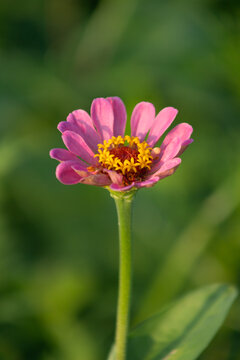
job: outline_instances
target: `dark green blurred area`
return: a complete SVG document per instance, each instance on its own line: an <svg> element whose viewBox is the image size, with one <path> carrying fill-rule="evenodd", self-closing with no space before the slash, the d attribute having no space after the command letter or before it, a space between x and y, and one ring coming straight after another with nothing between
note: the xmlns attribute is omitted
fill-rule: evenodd
<svg viewBox="0 0 240 360"><path fill-rule="evenodd" d="M193 125L195 141L183 156L182 164L174 176L167 178L151 189L142 190L137 194L134 209L134 290L132 311L133 323L146 317L174 298L199 286L215 282L226 282L240 285L240 120L240 5L238 1L196 0L145 1L141 0L91 1L24 0L0 2L0 107L1 111L0 136L0 360L105 360L114 335L118 272L117 222L113 201L104 189L82 185L64 186L57 181L54 173L57 163L50 159L48 154L50 147L63 147L60 135L56 128L58 122L65 120L68 113L77 108L89 110L92 98L119 95L126 104L129 116L135 104L143 100L154 102L157 111L166 106L174 106L180 110L175 123L188 122ZM238 299L220 332L200 359L240 360L240 303Z"/></svg>

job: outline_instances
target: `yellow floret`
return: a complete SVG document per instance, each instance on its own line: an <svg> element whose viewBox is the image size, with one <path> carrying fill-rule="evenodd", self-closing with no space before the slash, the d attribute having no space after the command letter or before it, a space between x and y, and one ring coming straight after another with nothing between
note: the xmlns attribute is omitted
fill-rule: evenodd
<svg viewBox="0 0 240 360"><path fill-rule="evenodd" d="M141 169L145 168L149 169L154 157L151 156L151 149L145 141L141 142L138 137L131 137L127 135L123 137L121 136L113 137L108 140L104 140L102 144L98 144L98 154L94 155L98 158L99 163L104 167L110 170L121 171L124 176L128 172L137 172L139 168ZM117 157L110 153L110 150L116 147L120 146L124 146L125 142L129 144L125 146L128 146L138 150L138 158L136 162L133 156L130 160L125 159L123 162Z"/></svg>

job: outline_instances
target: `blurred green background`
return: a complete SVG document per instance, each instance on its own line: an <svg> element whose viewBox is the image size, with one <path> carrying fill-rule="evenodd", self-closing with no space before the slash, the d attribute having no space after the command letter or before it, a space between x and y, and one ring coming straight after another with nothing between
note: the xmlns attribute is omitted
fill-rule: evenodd
<svg viewBox="0 0 240 360"><path fill-rule="evenodd" d="M134 208L134 290L132 312L133 324L158 310L164 304L176 297L199 286L215 282L227 282L240 285L240 104L240 3L233 0L172 0L166 1L144 0L60 0L6 1L0 2L0 138L0 360L105 360L114 335L118 272L117 222L113 201L104 189L82 185L64 186L57 181L54 173L57 162L50 159L48 153L51 147L63 147L60 134L56 129L57 123L64 120L70 111L80 108L88 110L94 97L120 96L126 104L129 116L136 103L145 100L154 103L157 111L166 106L174 106L180 111L174 124L185 121L193 125L195 141L183 156L183 162L175 175L164 180L154 187L138 192ZM238 299L234 305L222 329L200 359L240 360L240 303Z"/></svg>

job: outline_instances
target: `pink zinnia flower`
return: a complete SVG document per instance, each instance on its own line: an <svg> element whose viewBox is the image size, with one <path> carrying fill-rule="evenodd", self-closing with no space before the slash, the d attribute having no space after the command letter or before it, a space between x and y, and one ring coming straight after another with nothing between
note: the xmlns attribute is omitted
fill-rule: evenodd
<svg viewBox="0 0 240 360"><path fill-rule="evenodd" d="M54 149L50 150L50 156L60 162L56 170L56 176L61 183L68 185L79 183L108 187L115 191L127 191L133 188L150 187L162 179L174 173L181 162L180 156L187 147L193 141L190 137L193 130L189 124L182 123L173 128L165 137L160 147L154 147L158 141L174 120L178 112L174 107L167 107L163 109L155 117L155 108L150 102L140 102L134 108L131 118L131 136L124 136L127 116L125 107L121 99L116 97L98 98L93 100L91 108L91 117L83 110L76 110L68 115L67 120L59 123L58 128L62 134L63 141L68 150L64 149Z"/></svg>

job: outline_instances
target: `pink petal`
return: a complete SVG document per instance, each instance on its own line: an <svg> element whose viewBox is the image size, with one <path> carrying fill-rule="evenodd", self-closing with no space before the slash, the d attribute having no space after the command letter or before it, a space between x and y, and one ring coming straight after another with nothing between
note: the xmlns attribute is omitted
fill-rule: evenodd
<svg viewBox="0 0 240 360"><path fill-rule="evenodd" d="M86 177L90 175L92 174L88 171L86 166L81 166L83 165L77 162L76 162L71 165L72 168L81 178Z"/></svg>
<svg viewBox="0 0 240 360"><path fill-rule="evenodd" d="M151 127L153 123L155 116L155 109L153 105L151 103L147 102L141 102L136 105L133 111L131 118L131 135L133 136L137 136L141 142L145 139L147 133Z"/></svg>
<svg viewBox="0 0 240 360"><path fill-rule="evenodd" d="M126 124L127 117L125 105L119 97L108 97L107 100L111 103L113 111L114 117L114 121L113 134L115 137L119 136L119 135L123 137L124 135Z"/></svg>
<svg viewBox="0 0 240 360"><path fill-rule="evenodd" d="M160 153L158 157L157 155L153 161L153 163L150 172L151 174L156 172L164 162L177 156L181 150L181 140L178 138L174 138L166 147L161 150L162 149L159 148L153 148L156 149L155 152L158 149L160 150Z"/></svg>
<svg viewBox="0 0 240 360"><path fill-rule="evenodd" d="M62 126L62 130L58 129L62 132L67 130L73 131L77 133L82 136L85 141L89 146L92 150L97 151L97 144L101 143L101 139L99 135L96 131L93 124L92 120L88 113L83 110L76 110L69 114L67 118L67 122L65 122L65 125L60 125Z"/></svg>
<svg viewBox="0 0 240 360"><path fill-rule="evenodd" d="M68 151L69 150L58 148L53 148L55 149L51 149L49 154L51 158L55 159L59 161L74 160L78 160L77 156Z"/></svg>
<svg viewBox="0 0 240 360"><path fill-rule="evenodd" d="M106 186L111 184L111 180L110 180L109 176L106 175L98 172L99 173L92 173L88 171L85 170L87 169L83 167L79 164L76 163L72 165L72 167L77 174L81 176L82 180L79 182L90 185L102 186Z"/></svg>
<svg viewBox="0 0 240 360"><path fill-rule="evenodd" d="M153 177L159 177L159 179L161 179L170 175L172 175L180 164L181 163L181 159L179 158L175 158L173 159L167 160L166 162L162 162L162 163L157 171L154 172Z"/></svg>
<svg viewBox="0 0 240 360"><path fill-rule="evenodd" d="M81 136L71 131L65 131L62 136L63 141L67 148L74 154L75 154L85 161L90 164L94 164L96 163L96 159L94 158L94 154L93 152L88 146Z"/></svg>
<svg viewBox="0 0 240 360"><path fill-rule="evenodd" d="M187 140L189 139L192 133L193 129L189 124L185 123L181 123L174 127L166 136L161 146L161 150L163 150L172 140L173 139L177 137L180 139L182 144Z"/></svg>
<svg viewBox="0 0 240 360"><path fill-rule="evenodd" d="M151 187L156 184L159 180L159 178L157 177L151 176L153 177L151 177L148 179L141 182L136 183L135 187L136 186L138 188L147 187Z"/></svg>
<svg viewBox="0 0 240 360"><path fill-rule="evenodd" d="M127 186L121 187L120 185L116 184L111 184L110 189L116 191L128 191L134 187L135 185L134 181L133 183Z"/></svg>
<svg viewBox="0 0 240 360"><path fill-rule="evenodd" d="M88 124L88 125L93 127L93 122L89 114L85 111L81 109L77 109L79 110L75 110L68 115L67 120L69 122L76 124L78 124L78 122L83 123L81 122Z"/></svg>
<svg viewBox="0 0 240 360"><path fill-rule="evenodd" d="M96 175L91 175L87 177L81 178L83 179L79 182L81 183L89 185L102 186L107 186L111 184L111 181L107 175L101 174L94 174Z"/></svg>
<svg viewBox="0 0 240 360"><path fill-rule="evenodd" d="M80 129L79 128L76 124L66 121L63 121L59 123L57 127L60 132L63 133L66 131L72 131L77 133L81 135L80 133Z"/></svg>
<svg viewBox="0 0 240 360"><path fill-rule="evenodd" d="M100 135L102 141L110 139L113 135L113 130L114 118L113 109L111 103L107 100L103 98L98 98L93 100L91 108L91 114L93 122L96 127L96 128Z"/></svg>
<svg viewBox="0 0 240 360"><path fill-rule="evenodd" d="M81 178L72 168L72 166L74 163L74 161L70 160L62 162L57 166L56 171L56 176L58 180L62 183L66 185L70 185L75 184L80 182Z"/></svg>
<svg viewBox="0 0 240 360"><path fill-rule="evenodd" d="M193 139L189 139L183 142L180 150L178 154L176 155L179 156L187 149L187 147L194 141Z"/></svg>
<svg viewBox="0 0 240 360"><path fill-rule="evenodd" d="M181 140L178 138L174 138L162 151L160 154L160 157L161 161L165 161L173 158L178 154L181 148Z"/></svg>
<svg viewBox="0 0 240 360"><path fill-rule="evenodd" d="M104 173L105 171L109 176L111 180L112 183L120 185L122 184L122 181L123 175L114 171L106 169L104 169Z"/></svg>
<svg viewBox="0 0 240 360"><path fill-rule="evenodd" d="M150 147L153 147L162 135L171 124L174 120L178 112L178 110L172 107L166 107L160 111L155 119L153 124L150 130L149 135L147 141Z"/></svg>
<svg viewBox="0 0 240 360"><path fill-rule="evenodd" d="M71 131L81 136L89 147L95 152L97 152L98 147L96 146L101 142L100 138L96 132L96 130L92 128L87 124L81 124L81 126L76 123L71 122L67 121L63 121L58 124L58 130L63 133L67 131Z"/></svg>

